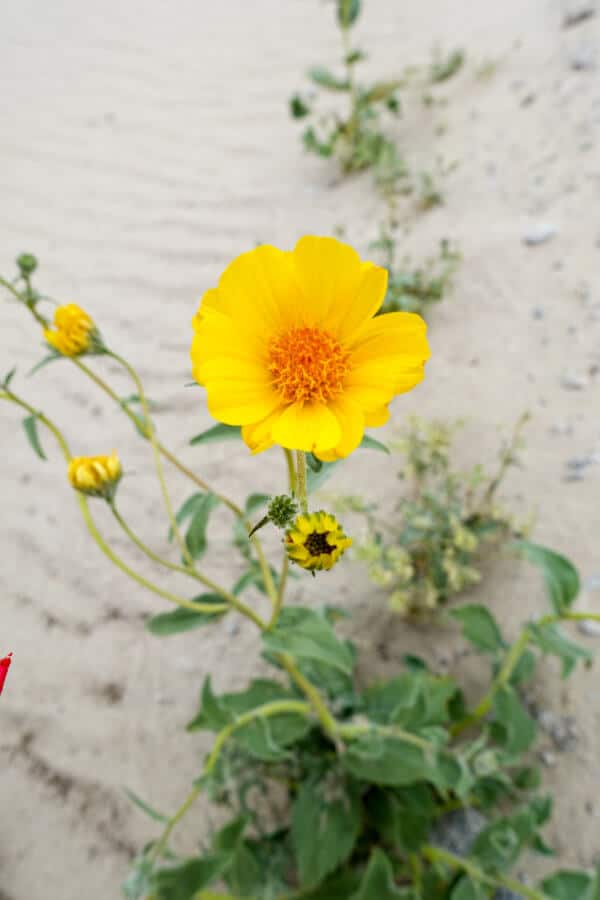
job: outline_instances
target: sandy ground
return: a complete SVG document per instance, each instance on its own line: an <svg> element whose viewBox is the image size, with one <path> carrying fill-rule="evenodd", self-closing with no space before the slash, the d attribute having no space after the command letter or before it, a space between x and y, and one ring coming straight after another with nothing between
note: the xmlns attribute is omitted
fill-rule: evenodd
<svg viewBox="0 0 600 900"><path fill-rule="evenodd" d="M285 478L276 452L255 460L233 444L196 451L185 440L210 423L198 391L186 388L191 317L198 298L232 256L262 240L289 247L301 233L330 233L340 223L360 251L374 238L383 212L367 176L341 185L327 165L304 155L285 105L307 66L337 57L337 34L318 0L269 0L82 2L7 2L1 11L0 272L11 272L13 257L27 249L41 258L40 286L53 297L83 303L109 339L137 365L161 411L159 431L198 472L239 499L253 489L277 490ZM433 355L424 385L394 406L397 425L408 411L472 418L464 459L485 460L497 442L496 426L510 424L526 407L534 414L522 469L513 475L507 493L538 511L537 539L573 556L586 581L600 574L600 465L584 466L582 480L567 480L569 460L592 457L600 448L600 297L595 277L600 259L600 90L600 13L569 30L561 26L569 6L554 0L512 0L466 4L437 0L409 3L369 0L356 37L370 52L370 73L389 76L430 59L433 45L466 48L468 64L457 77L434 92L442 102L425 109L419 89L408 91L396 137L416 169L431 169L436 156L459 165L444 181L446 205L422 216L403 206L405 247L416 259L433 252L440 237L456 239L465 255L453 297L435 310L431 332ZM13 649L16 658L0 706L0 896L3 900L116 899L130 857L156 830L123 797L125 784L165 811L175 809L199 769L205 739L183 735L203 676L212 670L218 689L241 685L257 666L257 639L244 622L162 641L145 633L142 618L164 606L107 565L83 529L58 456L45 437L50 460L43 464L28 449L13 409L2 406L2 534L0 654ZM535 687L540 704L560 715L575 715L578 736L565 753L552 748L546 779L556 793L556 813L548 834L563 865L589 865L600 856L599 769L600 708L597 669L562 685L551 665ZM124 508L148 541L159 547L161 506L146 450L110 406L64 363L17 385L64 426L75 453L119 449L129 473L121 488ZM392 671L407 648L449 667L462 644L450 630L419 631L391 618L359 566L348 563L331 576L338 598L356 612L350 631L373 660L362 671ZM495 565L473 598L489 602L510 636L543 602L538 576L508 559ZM15 306L2 304L0 370L18 361L23 374L43 353L31 320ZM379 497L397 488L393 472L380 456L361 453L331 483L339 490L373 487ZM211 569L227 580L231 569L227 514L218 512L211 538ZM554 239L534 248L522 243L529 228L552 225ZM304 579L293 590L319 601L322 584ZM113 366L97 363L125 395L132 390ZM99 510L99 521L124 554L127 546ZM466 671L474 692L481 688L482 670L474 663ZM206 812L199 810L187 845L206 824ZM600 611L600 593L589 590L583 603ZM185 497L187 486L170 478L177 501ZM497 63L489 78L477 78L478 66Z"/></svg>

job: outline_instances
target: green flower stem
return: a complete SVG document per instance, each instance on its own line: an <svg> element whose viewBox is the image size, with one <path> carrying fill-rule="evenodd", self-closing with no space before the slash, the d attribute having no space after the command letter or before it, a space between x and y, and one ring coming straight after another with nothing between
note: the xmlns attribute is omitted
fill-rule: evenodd
<svg viewBox="0 0 600 900"><path fill-rule="evenodd" d="M165 508L172 532L176 539L186 566L191 571L195 571L195 565L185 540L179 528L170 497L164 474L164 469L160 452L158 447L154 424L151 418L149 406L141 380L137 372L127 360L112 351L108 351L108 355L123 367L128 373L135 385L143 414L145 430L152 449L157 477L159 482Z"/></svg>
<svg viewBox="0 0 600 900"><path fill-rule="evenodd" d="M302 451L296 451L297 470L296 477L297 495L301 508L302 512L306 514L308 512L307 483L306 454Z"/></svg>
<svg viewBox="0 0 600 900"><path fill-rule="evenodd" d="M278 654L278 658L282 666L296 684L301 690L310 702L326 734L337 744L339 735L339 726L317 688L305 677L297 667L292 658L286 654Z"/></svg>
<svg viewBox="0 0 600 900"><path fill-rule="evenodd" d="M530 900L548 900L544 894L523 884L518 880L499 875L491 876L480 869L475 863L437 847L427 845L420 849L422 854L429 862L446 864L454 869L461 869L474 880L495 887L502 886Z"/></svg>
<svg viewBox="0 0 600 900"><path fill-rule="evenodd" d="M451 730L452 735L456 736L488 714L492 707L496 693L508 683L530 640L530 631L529 626L525 626L519 637L510 649L498 674L492 683L488 691L480 701L471 714L453 726ZM567 620L579 621L588 619L600 621L600 614L581 612L565 612L559 615L551 615L541 618L536 624L541 625L553 624Z"/></svg>
<svg viewBox="0 0 600 900"><path fill-rule="evenodd" d="M293 452L283 447L287 465L288 473L289 490L292 496L296 495L297 488L296 483L296 474L294 462Z"/></svg>
<svg viewBox="0 0 600 900"><path fill-rule="evenodd" d="M170 818L160 838L155 845L151 854L151 860L156 861L163 852L167 845L172 831L186 814L202 791L204 779L210 776L214 769L224 746L232 735L239 729L258 719L293 713L303 715L308 717L312 710L311 705L302 701L288 700L280 700L264 704L241 715L222 729L218 734L211 750L205 762L200 779L176 813Z"/></svg>
<svg viewBox="0 0 600 900"><path fill-rule="evenodd" d="M24 297L13 284L1 277L0 278L0 285L7 289L17 300L26 305L36 320L42 327L47 328L49 323L35 308L35 302L31 296L31 289L29 280L26 281L29 297Z"/></svg>
<svg viewBox="0 0 600 900"><path fill-rule="evenodd" d="M213 490L210 485L185 466L180 460L155 437L156 448L168 461L202 490L211 493L243 522L248 532L251 530L251 524L245 516L241 508L227 497ZM105 393L113 399L136 426L139 430L140 423L138 418L122 401L112 388L90 368L77 357L69 357L71 361ZM262 546L256 535L250 539L256 553L266 590L272 602L276 603L277 591ZM145 428L144 436L150 440L150 430ZM109 354L122 363L126 362L114 354ZM130 368L126 363L126 368Z"/></svg>
<svg viewBox="0 0 600 900"><path fill-rule="evenodd" d="M98 531L91 515L86 497L76 490L77 497L84 520L89 532L101 550L115 565L136 582L150 591L177 605L197 612L208 613L217 613L223 611L219 606L191 601L168 592L148 580L131 568L115 554ZM65 439L58 427L45 416L10 391L0 391L0 399L7 399L23 408L38 419L53 435L57 441L67 462L71 459L71 452ZM210 586L216 590L217 586L209 582ZM219 593L223 596L223 591L219 589ZM250 611L253 617L257 619L254 613ZM238 605L237 598L232 597ZM228 608L224 605L223 609Z"/></svg>
<svg viewBox="0 0 600 900"><path fill-rule="evenodd" d="M357 724L345 724L336 722L336 731L340 738L347 740L351 740L358 737L363 734L375 731L383 735L397 737L402 740L426 751L431 751L433 744L425 739L411 732L406 731L395 725L385 726L369 722Z"/></svg>
<svg viewBox="0 0 600 900"><path fill-rule="evenodd" d="M267 630L273 629L279 617L283 605L289 567L289 560L287 554L284 554L279 580L279 587L277 593L277 599L273 606L272 614L267 626Z"/></svg>

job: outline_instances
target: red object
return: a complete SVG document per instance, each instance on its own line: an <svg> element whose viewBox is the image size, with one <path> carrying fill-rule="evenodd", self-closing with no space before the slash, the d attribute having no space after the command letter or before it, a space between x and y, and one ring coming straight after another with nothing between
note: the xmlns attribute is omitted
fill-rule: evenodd
<svg viewBox="0 0 600 900"><path fill-rule="evenodd" d="M5 657L0 660L0 693L1 695L4 685L8 671L12 661L12 653L10 653Z"/></svg>

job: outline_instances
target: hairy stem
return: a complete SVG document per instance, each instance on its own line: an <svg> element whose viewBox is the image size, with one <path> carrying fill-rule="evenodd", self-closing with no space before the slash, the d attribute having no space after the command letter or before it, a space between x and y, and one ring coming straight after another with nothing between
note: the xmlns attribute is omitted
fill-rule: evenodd
<svg viewBox="0 0 600 900"><path fill-rule="evenodd" d="M303 451L296 451L296 455L297 471L296 476L297 496L303 513L308 513L307 482L306 455Z"/></svg>

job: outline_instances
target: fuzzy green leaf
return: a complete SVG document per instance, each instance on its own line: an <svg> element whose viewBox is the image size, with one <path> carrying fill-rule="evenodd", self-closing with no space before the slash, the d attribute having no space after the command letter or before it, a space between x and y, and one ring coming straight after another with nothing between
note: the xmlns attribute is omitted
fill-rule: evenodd
<svg viewBox="0 0 600 900"><path fill-rule="evenodd" d="M332 627L323 614L313 610L297 607L288 607L283 609L278 621L273 629L263 634L264 647L268 652L288 654L298 661L309 660L319 662L338 670L347 675L351 675L353 669L354 657L348 645L337 637Z"/></svg>
<svg viewBox="0 0 600 900"><path fill-rule="evenodd" d="M374 828L381 833L386 842L404 852L418 851L421 845L426 842L435 814L435 805L430 787L422 782L409 787L383 790L373 788L368 795L368 814Z"/></svg>
<svg viewBox="0 0 600 900"><path fill-rule="evenodd" d="M452 890L450 894L449 900L487 900L489 893L480 883L473 880L465 874L457 883Z"/></svg>
<svg viewBox="0 0 600 900"><path fill-rule="evenodd" d="M580 578L577 570L569 559L545 547L524 540L520 540L515 543L517 551L525 558L540 568L544 575L549 600L555 614L559 615L570 609L579 593L580 589Z"/></svg>
<svg viewBox="0 0 600 900"><path fill-rule="evenodd" d="M536 724L526 711L514 689L508 686L503 686L496 694L494 700L494 736L509 754L521 754L529 748L535 739L537 731Z"/></svg>
<svg viewBox="0 0 600 900"><path fill-rule="evenodd" d="M314 887L350 857L361 828L361 807L358 795L346 785L340 788L336 799L330 799L323 780L303 782L293 803L291 835L302 887Z"/></svg>
<svg viewBox="0 0 600 900"><path fill-rule="evenodd" d="M201 558L206 550L207 544L207 539L206 535L210 514L220 501L214 494L197 492L187 499L176 514L176 520L179 525L188 522L185 537L186 546L192 558L196 560ZM173 538L172 529L169 533L169 541Z"/></svg>
<svg viewBox="0 0 600 900"><path fill-rule="evenodd" d="M540 887L546 896L555 900L595 900L593 893L589 892L595 889L594 880L588 873L572 870L562 870L542 881Z"/></svg>
<svg viewBox="0 0 600 900"><path fill-rule="evenodd" d="M370 449L375 450L386 453L388 455L390 455L390 450L386 445L370 436L370 435L365 434L362 439L359 447L365 449Z"/></svg>
<svg viewBox="0 0 600 900"><path fill-rule="evenodd" d="M416 896L412 890L399 889L395 883L393 868L386 854L381 849L375 849L372 853L358 890L352 895L351 900L407 900Z"/></svg>
<svg viewBox="0 0 600 900"><path fill-rule="evenodd" d="M307 74L310 79L317 85L326 89L337 91L347 91L351 88L347 79L340 79L335 76L326 68L318 66L310 69Z"/></svg>
<svg viewBox="0 0 600 900"><path fill-rule="evenodd" d="M338 0L338 8L337 12L338 16L338 22L342 28L347 28L353 25L359 17L361 10L361 0Z"/></svg>
<svg viewBox="0 0 600 900"><path fill-rule="evenodd" d="M223 855L209 856L202 859L191 859L177 866L156 872L153 879L153 895L159 900L190 900L201 890L216 881L228 864L230 859Z"/></svg>
<svg viewBox="0 0 600 900"><path fill-rule="evenodd" d="M343 765L355 777L369 783L396 787L412 785L422 780L433 780L445 788L448 774L451 781L456 781L456 773L444 771L433 745L429 748L421 747L399 737L382 735L373 731L360 736L349 744L342 758Z"/></svg>
<svg viewBox="0 0 600 900"><path fill-rule="evenodd" d="M484 606L477 604L468 604L450 611L449 615L461 623L464 637L478 649L488 653L495 653L506 646L497 623L490 613Z"/></svg>
<svg viewBox="0 0 600 900"><path fill-rule="evenodd" d="M572 672L578 661L582 661L586 664L592 663L593 655L589 651L565 636L558 626L552 623L544 624L530 624L529 629L533 642L546 654L556 655L560 660L562 668L562 677L566 678Z"/></svg>
<svg viewBox="0 0 600 900"><path fill-rule="evenodd" d="M37 416L31 415L24 418L22 423L27 438L31 446L35 452L42 460L46 460L46 457L40 443L37 427Z"/></svg>
<svg viewBox="0 0 600 900"><path fill-rule="evenodd" d="M241 426L232 426L219 423L214 426L190 439L189 444L195 446L211 443L241 439Z"/></svg>
<svg viewBox="0 0 600 900"><path fill-rule="evenodd" d="M506 872L517 860L524 849L534 843L540 827L549 817L551 810L551 800L546 797L537 797L530 803L525 805L509 816L498 819L483 830L476 839L471 850L471 855L483 869L491 874L498 872Z"/></svg>
<svg viewBox="0 0 600 900"><path fill-rule="evenodd" d="M162 637L181 633L207 624L211 624L219 620L228 610L223 608L223 599L215 594L204 594L193 598L194 602L200 602L217 607L214 614L206 612L200 612L185 608L179 607L170 612L155 615L146 622L146 629L155 635Z"/></svg>

